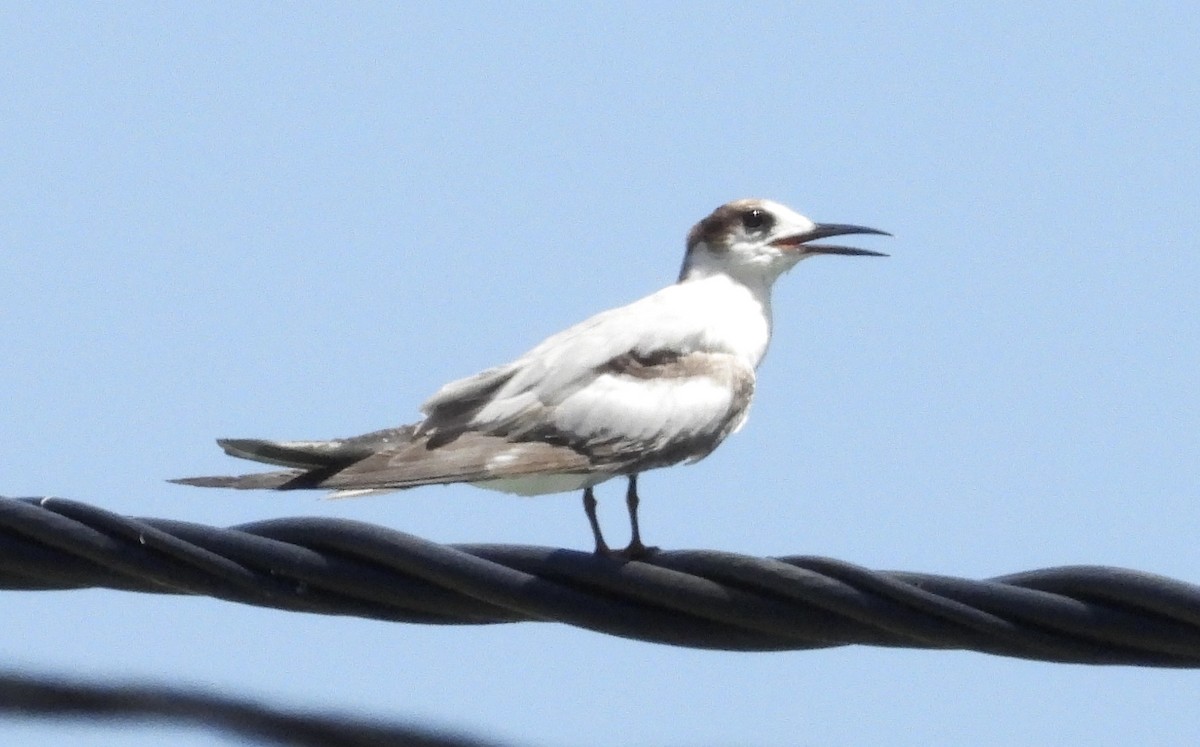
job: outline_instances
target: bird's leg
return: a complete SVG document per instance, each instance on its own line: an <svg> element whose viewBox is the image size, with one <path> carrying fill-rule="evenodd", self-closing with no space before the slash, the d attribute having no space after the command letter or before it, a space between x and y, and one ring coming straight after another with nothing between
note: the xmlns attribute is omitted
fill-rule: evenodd
<svg viewBox="0 0 1200 747"><path fill-rule="evenodd" d="M594 536L595 544L595 554L600 555L610 555L611 551L603 538L596 512L597 503L592 487L585 487L583 494L583 505Z"/></svg>
<svg viewBox="0 0 1200 747"><path fill-rule="evenodd" d="M637 474L628 475L628 486L626 496L626 501L631 523L631 540L629 544L620 554L626 558L635 559L644 557L656 551L658 548L650 548L643 544L640 534L638 519L638 509L640 500L637 491Z"/></svg>

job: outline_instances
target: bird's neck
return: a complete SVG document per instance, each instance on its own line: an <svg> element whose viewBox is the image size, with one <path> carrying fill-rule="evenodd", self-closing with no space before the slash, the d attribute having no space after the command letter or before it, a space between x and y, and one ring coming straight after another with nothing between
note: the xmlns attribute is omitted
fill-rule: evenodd
<svg viewBox="0 0 1200 747"><path fill-rule="evenodd" d="M679 282L678 289L692 300L691 306L704 332L701 347L709 350L727 352L743 357L750 366L757 367L765 354L771 335L771 292L773 279L753 276L745 278L721 272L706 271L704 267L693 267Z"/></svg>

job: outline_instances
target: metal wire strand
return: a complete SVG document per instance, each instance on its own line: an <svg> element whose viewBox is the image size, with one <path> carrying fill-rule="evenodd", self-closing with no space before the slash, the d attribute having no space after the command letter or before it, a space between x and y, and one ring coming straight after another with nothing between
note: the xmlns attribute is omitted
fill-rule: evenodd
<svg viewBox="0 0 1200 747"><path fill-rule="evenodd" d="M443 545L379 526L345 520L290 518L222 528L170 520L123 517L84 503L56 498L0 499L0 589L55 590L97 587L164 594L195 594L287 610L429 624L491 624L524 621L556 621L627 638L699 648L751 651L814 649L852 644L929 649L962 649L1043 661L1200 668L1200 587L1147 573L1095 565L1052 568L983 580L900 572L874 571L830 558L803 556L760 558L710 551L666 551L636 562L556 548L501 545Z"/></svg>

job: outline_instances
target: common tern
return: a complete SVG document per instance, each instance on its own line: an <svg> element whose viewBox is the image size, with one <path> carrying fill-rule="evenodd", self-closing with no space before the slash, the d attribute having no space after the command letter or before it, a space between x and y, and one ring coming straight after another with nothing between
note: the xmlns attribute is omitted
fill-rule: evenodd
<svg viewBox="0 0 1200 747"><path fill-rule="evenodd" d="M172 481L193 486L245 489L326 489L335 497L371 494L433 484L463 483L525 496L581 490L597 554L610 554L597 519L594 486L619 475L628 478L626 501L631 523L631 541L620 555L639 558L651 550L642 543L638 522L637 476L646 470L699 461L745 424L756 381L756 369L767 350L772 328L771 291L776 279L803 259L818 255L887 256L876 251L812 242L836 236L889 233L857 225L816 223L776 201L746 198L720 206L691 229L678 282L627 305L606 311L551 336L512 362L445 385L423 404L421 421L349 438L315 441L221 439L217 442L228 455L288 469L247 475L185 478Z"/></svg>

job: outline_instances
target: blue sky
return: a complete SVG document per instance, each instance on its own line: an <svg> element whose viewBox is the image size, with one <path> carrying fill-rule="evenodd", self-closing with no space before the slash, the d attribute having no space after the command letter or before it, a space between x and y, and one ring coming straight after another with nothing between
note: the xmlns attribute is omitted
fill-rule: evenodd
<svg viewBox="0 0 1200 747"><path fill-rule="evenodd" d="M748 426L703 463L644 476L642 528L652 544L757 554L824 554L872 567L980 577L1060 564L1107 563L1199 581L1197 465L1200 443L1197 198L1200 193L1200 16L1187 4L619 4L8 4L0 13L0 267L4 469L0 493L75 497L123 513L225 525L278 516L317 515L371 521L441 541L590 546L577 495L519 499L457 486L351 501L187 489L162 480L235 468L211 443L214 436L335 437L406 422L441 383L511 358L556 329L673 281L688 227L718 204L744 195L776 198L817 219L887 228L889 260L815 258L776 288L776 331ZM1 660L33 671L163 681L288 704L428 722L520 744L666 744L1195 743L1200 736L1195 673L1054 665L964 654L850 648L808 653L730 654L651 646L549 624L445 629L282 613L219 602L91 591L5 594ZM0 722L0 740L13 744L58 738L84 745L222 742L205 733ZM625 539L619 486L601 489L602 519L615 543Z"/></svg>

